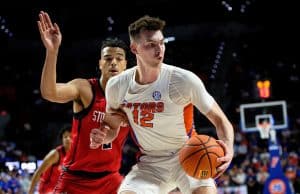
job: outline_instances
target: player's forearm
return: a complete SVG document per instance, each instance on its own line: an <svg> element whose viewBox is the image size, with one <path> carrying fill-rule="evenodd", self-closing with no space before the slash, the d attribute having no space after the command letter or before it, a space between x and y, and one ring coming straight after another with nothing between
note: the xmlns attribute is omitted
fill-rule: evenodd
<svg viewBox="0 0 300 194"><path fill-rule="evenodd" d="M233 149L234 141L234 131L232 126L230 122L225 118L220 124L217 128L217 134L218 138L224 141L226 145L230 146L229 148Z"/></svg>
<svg viewBox="0 0 300 194"><path fill-rule="evenodd" d="M118 111L117 111L113 113L106 113L103 119L103 122L110 128L107 133L105 140L104 138L104 143L108 143L114 140L118 134L121 126L125 125L126 121L126 117L122 112Z"/></svg>
<svg viewBox="0 0 300 194"><path fill-rule="evenodd" d="M106 113L103 119L104 122L112 129L117 129L124 123L125 119L123 115L116 113Z"/></svg>
<svg viewBox="0 0 300 194"><path fill-rule="evenodd" d="M43 98L50 100L56 96L56 68L58 51L49 51L47 50L45 61L42 72L40 87Z"/></svg>
<svg viewBox="0 0 300 194"><path fill-rule="evenodd" d="M112 129L108 130L107 134L103 142L103 144L111 143L117 136L119 132L120 128L116 129Z"/></svg>
<svg viewBox="0 0 300 194"><path fill-rule="evenodd" d="M229 147L231 149L233 149L234 136L234 132L232 124L230 122L226 116L217 103L214 103L214 104L211 109L206 115L211 122L213 123L216 128L217 135L219 139L223 140Z"/></svg>

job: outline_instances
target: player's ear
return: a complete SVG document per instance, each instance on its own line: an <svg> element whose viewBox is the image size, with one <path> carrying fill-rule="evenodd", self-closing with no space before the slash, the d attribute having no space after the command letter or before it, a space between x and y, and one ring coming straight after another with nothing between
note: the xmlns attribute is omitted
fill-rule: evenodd
<svg viewBox="0 0 300 194"><path fill-rule="evenodd" d="M138 54L137 49L137 44L133 43L131 43L130 46L131 52L135 54Z"/></svg>

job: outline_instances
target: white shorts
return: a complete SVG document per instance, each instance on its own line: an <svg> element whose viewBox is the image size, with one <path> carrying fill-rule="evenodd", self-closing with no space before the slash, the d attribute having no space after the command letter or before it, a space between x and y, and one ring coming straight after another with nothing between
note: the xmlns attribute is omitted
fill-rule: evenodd
<svg viewBox="0 0 300 194"><path fill-rule="evenodd" d="M125 191L132 191L138 194L166 194L174 189L178 187L182 193L187 194L191 194L193 190L201 186L216 187L214 179L205 179L199 180L191 177L186 174L183 170L179 162L178 152L170 156L152 156L146 155L142 156L137 164L133 166L131 171L127 174L119 189L118 193Z"/></svg>

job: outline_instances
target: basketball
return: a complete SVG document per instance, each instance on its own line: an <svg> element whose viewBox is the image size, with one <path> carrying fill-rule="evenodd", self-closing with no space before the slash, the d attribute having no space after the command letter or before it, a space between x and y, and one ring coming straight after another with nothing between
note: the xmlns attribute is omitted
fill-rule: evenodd
<svg viewBox="0 0 300 194"><path fill-rule="evenodd" d="M224 151L221 145L218 144L215 138L207 135L197 135L192 137L186 142L182 148L179 153L179 160L183 169L188 175L197 179L201 179L214 178L217 173L216 168L223 163L217 162L217 158L224 156Z"/></svg>

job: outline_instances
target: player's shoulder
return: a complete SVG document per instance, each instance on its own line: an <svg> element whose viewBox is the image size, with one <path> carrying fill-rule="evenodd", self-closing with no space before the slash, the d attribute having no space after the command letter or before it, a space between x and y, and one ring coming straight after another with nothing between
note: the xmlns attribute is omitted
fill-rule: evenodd
<svg viewBox="0 0 300 194"><path fill-rule="evenodd" d="M162 69L165 69L167 71L171 71L178 74L183 74L183 75L187 74L191 74L192 72L186 69L176 66L167 64L163 64L162 67Z"/></svg>
<svg viewBox="0 0 300 194"><path fill-rule="evenodd" d="M64 146L62 145L63 144L59 145L55 148L56 150L56 151L60 152L64 150Z"/></svg>
<svg viewBox="0 0 300 194"><path fill-rule="evenodd" d="M172 72L171 73L172 77L176 79L185 79L189 78L189 77L194 75L194 73L190 71L183 68L172 65L164 64L163 63L162 68L166 71Z"/></svg>

